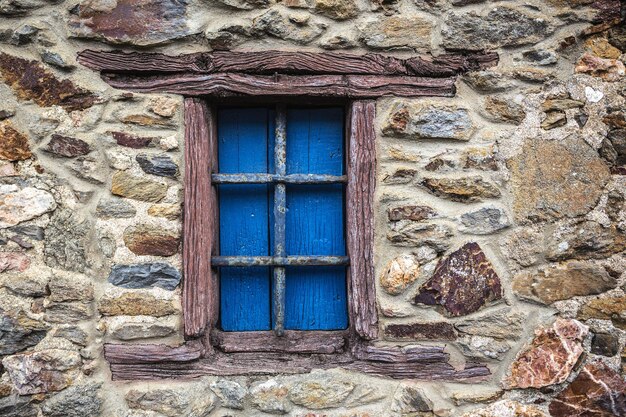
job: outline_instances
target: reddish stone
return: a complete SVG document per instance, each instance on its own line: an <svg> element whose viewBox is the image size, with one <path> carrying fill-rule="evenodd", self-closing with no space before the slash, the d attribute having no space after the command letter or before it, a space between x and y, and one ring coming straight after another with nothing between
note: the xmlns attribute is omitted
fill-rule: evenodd
<svg viewBox="0 0 626 417"><path fill-rule="evenodd" d="M26 255L22 253L16 252L2 252L0 255L0 272L15 271L21 272L25 271L29 267L31 263L30 258Z"/></svg>
<svg viewBox="0 0 626 417"><path fill-rule="evenodd" d="M420 292L415 298L414 302L429 305L441 305L446 313L452 316L460 316L470 314L478 310L489 302L502 298L502 289L499 277L477 243L472 242L465 245L458 250L450 254L446 259L439 262L432 277L420 288Z"/></svg>
<svg viewBox="0 0 626 417"><path fill-rule="evenodd" d="M17 161L29 159L32 155L27 136L15 129L10 121L5 121L0 124L0 159L11 161Z"/></svg>
<svg viewBox="0 0 626 417"><path fill-rule="evenodd" d="M534 338L530 345L520 352L510 368L510 375L505 382L509 388L539 388L564 382L567 378L583 352L582 342L588 333L588 327L575 320L558 318L551 327L537 330Z"/></svg>
<svg viewBox="0 0 626 417"><path fill-rule="evenodd" d="M118 145L137 149L145 147L149 145L155 138L149 137L141 137L121 132L110 132Z"/></svg>
<svg viewBox="0 0 626 417"><path fill-rule="evenodd" d="M186 23L186 17L187 1L173 0L118 0L114 2L109 2L105 0L83 0L77 9L77 14L70 19L70 28L73 35L77 37L101 39L115 44L154 45L185 36L190 33Z"/></svg>
<svg viewBox="0 0 626 417"><path fill-rule="evenodd" d="M82 140L57 134L53 134L52 137L45 150L56 155L67 157L74 157L88 154L91 150L89 144Z"/></svg>
<svg viewBox="0 0 626 417"><path fill-rule="evenodd" d="M446 322L434 322L432 323L391 324L386 326L385 329L385 336L390 339L413 340L423 339L436 340L456 340L456 333L453 325Z"/></svg>
<svg viewBox="0 0 626 417"><path fill-rule="evenodd" d="M12 88L21 100L32 100L41 107L49 107L55 105L63 107L66 111L83 110L94 105L97 100L96 96L90 92L76 86L68 79L60 80L37 61L24 59L4 53L0 53L0 76L5 83Z"/></svg>
<svg viewBox="0 0 626 417"><path fill-rule="evenodd" d="M136 226L131 226L126 229L124 233L124 241L129 250L138 255L170 256L177 253L180 242L180 237L172 232L157 227L146 225L140 225Z"/></svg>
<svg viewBox="0 0 626 417"><path fill-rule="evenodd" d="M602 362L598 361L587 364L572 383L553 400L549 406L550 415L554 417L603 417L626 416L626 384L619 374Z"/></svg>
<svg viewBox="0 0 626 417"><path fill-rule="evenodd" d="M427 206L403 206L399 207L391 208L388 211L388 216L390 221L410 220L415 221L419 221L428 219L432 218L436 216L436 212L431 208Z"/></svg>

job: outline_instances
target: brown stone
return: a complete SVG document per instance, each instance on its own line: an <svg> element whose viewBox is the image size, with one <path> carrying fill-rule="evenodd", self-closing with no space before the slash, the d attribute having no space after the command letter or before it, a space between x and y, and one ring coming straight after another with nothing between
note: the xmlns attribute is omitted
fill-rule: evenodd
<svg viewBox="0 0 626 417"><path fill-rule="evenodd" d="M425 245L431 247L439 253L446 251L450 246L450 239L454 234L449 226L438 224L427 224L419 222L405 221L396 222L391 224L391 229L387 235L387 238L393 245L405 247L419 247Z"/></svg>
<svg viewBox="0 0 626 417"><path fill-rule="evenodd" d="M169 220L176 220L180 217L181 213L181 208L179 204L157 204L149 207L147 212L150 216L159 217L165 218Z"/></svg>
<svg viewBox="0 0 626 417"><path fill-rule="evenodd" d="M159 44L189 35L190 31L186 23L187 2L172 0L119 0L112 2L104 0L83 0L77 9L77 13L70 18L70 29L74 37L100 39L115 44L130 44L144 46Z"/></svg>
<svg viewBox="0 0 626 417"><path fill-rule="evenodd" d="M552 111L563 111L571 109L583 107L585 103L581 101L568 98L564 98L554 97L556 98L547 99L542 103L541 110L545 112Z"/></svg>
<svg viewBox="0 0 626 417"><path fill-rule="evenodd" d="M422 323L398 324L389 324L386 326L384 331L386 339L393 340L456 340L456 333L454 327L451 323L443 322L424 322Z"/></svg>
<svg viewBox="0 0 626 417"><path fill-rule="evenodd" d="M113 175L111 187L111 193L123 197L131 198L136 200L157 203L165 197L168 187L166 184L135 176L124 171L118 171Z"/></svg>
<svg viewBox="0 0 626 417"><path fill-rule="evenodd" d="M395 295L401 294L411 284L419 277L420 265L414 256L408 254L404 254L393 259L387 264L380 278L380 285L388 294Z"/></svg>
<svg viewBox="0 0 626 417"><path fill-rule="evenodd" d="M514 201L513 208L516 219L520 221L527 220L541 220L584 215L595 206L610 175L608 168L597 152L580 137L573 135L561 141L537 139L528 139L519 154L506 162L510 170Z"/></svg>
<svg viewBox="0 0 626 417"><path fill-rule="evenodd" d="M0 159L11 161L19 161L29 159L32 155L27 136L15 129L10 121L7 120L0 123Z"/></svg>
<svg viewBox="0 0 626 417"><path fill-rule="evenodd" d="M623 63L616 59L604 59L588 54L584 54L578 62L575 68L575 72L588 74L592 76L601 78L606 81L618 81L624 77L626 73L626 69Z"/></svg>
<svg viewBox="0 0 626 417"><path fill-rule="evenodd" d="M123 293L114 292L106 293L100 300L98 308L101 315L108 316L117 316L121 315L134 316L150 316L161 317L176 313L177 310L170 299L165 298L161 298L149 292L135 291L121 292Z"/></svg>
<svg viewBox="0 0 626 417"><path fill-rule="evenodd" d="M356 16L359 12L359 10L355 0L315 0L315 11L330 18L338 20L345 20Z"/></svg>
<svg viewBox="0 0 626 417"><path fill-rule="evenodd" d="M626 250L626 234L614 226L606 227L594 221L585 221L574 225L566 224L556 230L549 238L546 247L546 259L551 260L580 259L601 259Z"/></svg>
<svg viewBox="0 0 626 417"><path fill-rule="evenodd" d="M398 221L403 220L420 221L430 219L437 215L436 211L430 207L426 206L418 206L412 205L410 206L403 206L391 208L388 209L388 217L390 221Z"/></svg>
<svg viewBox="0 0 626 417"><path fill-rule="evenodd" d="M498 165L496 155L493 147L477 147L475 148L469 148L462 153L463 168L468 169L476 169L486 171L498 171Z"/></svg>
<svg viewBox="0 0 626 417"><path fill-rule="evenodd" d="M170 120L159 117L155 117L146 115L137 114L135 115L129 115L122 118L122 122L126 124L131 124L135 125L151 127L152 126L161 127L174 126Z"/></svg>
<svg viewBox="0 0 626 417"><path fill-rule="evenodd" d="M149 103L149 110L154 113L160 116L164 117L169 118L173 117L176 113L180 105L180 99L173 98L169 97L159 96L151 99Z"/></svg>
<svg viewBox="0 0 626 417"><path fill-rule="evenodd" d="M45 148L46 151L55 155L66 157L74 157L88 154L91 150L89 144L82 140L57 134L53 134L50 141Z"/></svg>
<svg viewBox="0 0 626 417"><path fill-rule="evenodd" d="M512 283L513 291L520 297L547 304L562 300L566 300L578 296L585 296L603 293L617 286L617 280L608 274L605 269L597 265L576 261L572 261L558 266L545 268L536 273L521 273L515 276Z"/></svg>
<svg viewBox="0 0 626 417"><path fill-rule="evenodd" d="M566 113L564 111L556 110L554 111L550 111L546 112L545 117L542 119L540 127L545 130L550 130L556 128L561 127L566 125L567 121Z"/></svg>
<svg viewBox="0 0 626 417"><path fill-rule="evenodd" d="M83 110L92 106L96 103L97 97L90 92L76 86L68 79L60 80L37 61L30 61L0 52L0 75L3 81L12 88L20 100L32 100L41 107L49 107L55 105L63 107L66 111Z"/></svg>
<svg viewBox="0 0 626 417"><path fill-rule="evenodd" d="M406 168L400 168L395 171L391 174L387 175L382 179L385 184L407 184L413 181L418 170Z"/></svg>
<svg viewBox="0 0 626 417"><path fill-rule="evenodd" d="M164 228L147 225L139 225L135 226L129 226L124 232L124 243L132 252L138 255L171 256L177 253L180 242L180 236L176 233L162 229Z"/></svg>
<svg viewBox="0 0 626 417"><path fill-rule="evenodd" d="M22 272L29 268L31 261L29 257L26 254L18 252L0 252L0 272L9 272L13 271Z"/></svg>
<svg viewBox="0 0 626 417"><path fill-rule="evenodd" d="M582 342L588 333L588 327L575 320L558 318L551 327L546 327L536 330L534 339L526 348L519 352L515 360L510 366L510 375L504 383L510 388L539 388L564 382L567 378L583 352Z"/></svg>
<svg viewBox="0 0 626 417"><path fill-rule="evenodd" d="M626 416L626 384L620 375L601 361L596 361L586 365L572 383L550 403L549 409L551 417L603 417Z"/></svg>
<svg viewBox="0 0 626 417"><path fill-rule="evenodd" d="M623 296L614 296L590 300L581 307L576 318L583 320L594 319L611 320L615 326L623 330L626 330L626 296L622 295Z"/></svg>
<svg viewBox="0 0 626 417"><path fill-rule="evenodd" d="M129 134L122 132L111 132L112 137L113 137L118 145L137 149L146 147L156 138L150 137L142 137Z"/></svg>
<svg viewBox="0 0 626 417"><path fill-rule="evenodd" d="M409 48L424 51L430 49L430 41L432 25L428 20L418 16L403 16L384 17L366 22L358 27L359 33L359 40L371 48L379 49L402 48Z"/></svg>
<svg viewBox="0 0 626 417"><path fill-rule="evenodd" d="M454 201L461 202L469 202L480 201L485 198L495 198L501 195L500 190L493 184L484 180L478 176L454 178L424 178L421 184L437 196Z"/></svg>
<svg viewBox="0 0 626 417"><path fill-rule="evenodd" d="M499 122L511 123L518 125L525 119L526 113L521 105L515 102L509 97L490 96L486 98L484 107L488 117L492 120Z"/></svg>
<svg viewBox="0 0 626 417"><path fill-rule="evenodd" d="M433 275L420 289L419 294L415 297L414 302L429 305L440 305L449 316L462 316L475 312L490 302L502 298L502 289L499 277L477 243L471 242L452 253L438 264Z"/></svg>

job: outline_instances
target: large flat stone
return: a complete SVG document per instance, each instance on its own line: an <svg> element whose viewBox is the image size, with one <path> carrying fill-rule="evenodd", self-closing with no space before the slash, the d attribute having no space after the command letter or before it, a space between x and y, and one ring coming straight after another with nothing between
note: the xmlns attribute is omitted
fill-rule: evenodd
<svg viewBox="0 0 626 417"><path fill-rule="evenodd" d="M174 305L171 297L166 297L162 292L148 292L136 290L122 292L118 291L108 291L100 298L98 308L101 315L108 316L118 316L122 315L133 316L152 316L159 317L174 314L178 311Z"/></svg>
<svg viewBox="0 0 626 417"><path fill-rule="evenodd" d="M479 176L457 177L424 177L421 183L424 187L436 196L458 202L474 202L486 199L500 197L501 193L497 186L491 182L486 180Z"/></svg>
<svg viewBox="0 0 626 417"><path fill-rule="evenodd" d="M177 269L166 263L152 263L148 264L126 265L114 265L107 280L112 284L120 287L132 289L154 287L160 287L169 290L174 290L180 282L181 278L181 274Z"/></svg>
<svg viewBox="0 0 626 417"><path fill-rule="evenodd" d="M114 44L129 44L143 46L162 44L189 35L191 31L187 25L187 0L119 0L111 2L104 0L82 0L69 22L70 31L73 37L95 39Z"/></svg>
<svg viewBox="0 0 626 417"><path fill-rule="evenodd" d="M585 337L588 333L588 327L575 320L558 318L552 326L536 330L534 340L518 354L515 361L511 364L509 377L504 381L509 388L540 388L564 382L568 377L584 350L582 344Z"/></svg>
<svg viewBox="0 0 626 417"><path fill-rule="evenodd" d="M359 40L367 46L376 49L392 49L399 48L410 49L420 51L425 51L431 48L430 42L432 27L432 23L425 19L419 16L404 15L382 17L364 22L357 27L359 34Z"/></svg>
<svg viewBox="0 0 626 417"><path fill-rule="evenodd" d="M463 316L477 311L492 301L502 298L502 287L498 276L478 244L473 242L465 245L451 254L437 265L432 277L420 287L420 291L414 299L414 303L441 306L444 312L451 316Z"/></svg>
<svg viewBox="0 0 626 417"><path fill-rule="evenodd" d="M44 249L45 259L46 264L51 267L56 268L79 272L84 272L89 262L87 258L86 249L88 243L92 225L92 221L79 218L74 211L67 208L61 208L56 210L46 230L46 237Z"/></svg>
<svg viewBox="0 0 626 417"><path fill-rule="evenodd" d="M129 226L124 232L123 240L129 250L138 255L171 256L178 252L180 241L180 234L166 230L160 227L144 224L133 226Z"/></svg>
<svg viewBox="0 0 626 417"><path fill-rule="evenodd" d="M22 222L36 218L55 209L56 205L55 199L49 192L28 186L22 188L17 185L0 185L0 229L6 228L17 225Z"/></svg>
<svg viewBox="0 0 626 417"><path fill-rule="evenodd" d="M27 136L23 133L17 130L10 121L6 120L0 123L0 159L11 161L19 161L28 159L32 157L32 154Z"/></svg>
<svg viewBox="0 0 626 417"><path fill-rule="evenodd" d="M96 416L100 413L103 401L100 391L101 383L92 382L85 384L72 386L51 398L43 404L42 409L46 417L81 417Z"/></svg>
<svg viewBox="0 0 626 417"><path fill-rule="evenodd" d="M623 330L626 330L626 295L616 295L607 297L593 299L588 301L582 305L578 312L577 318L583 320L594 319L611 320L615 326Z"/></svg>
<svg viewBox="0 0 626 417"><path fill-rule="evenodd" d="M526 405L516 401L510 400L502 400L483 408L465 413L460 417L549 417L540 409L533 405Z"/></svg>
<svg viewBox="0 0 626 417"><path fill-rule="evenodd" d="M37 344L46 336L48 326L41 322L30 318L23 311L13 312L5 312L0 309L0 355L7 355L14 354Z"/></svg>
<svg viewBox="0 0 626 417"><path fill-rule="evenodd" d="M168 188L167 184L151 180L146 178L138 177L124 171L118 171L113 175L111 189L111 193L118 196L125 197L141 201L152 202L158 202L164 198Z"/></svg>

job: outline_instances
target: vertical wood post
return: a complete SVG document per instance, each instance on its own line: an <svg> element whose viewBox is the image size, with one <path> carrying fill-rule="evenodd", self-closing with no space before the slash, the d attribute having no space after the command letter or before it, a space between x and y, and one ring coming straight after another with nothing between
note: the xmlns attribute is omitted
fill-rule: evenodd
<svg viewBox="0 0 626 417"><path fill-rule="evenodd" d="M353 324L358 335L367 340L377 339L378 333L378 325L373 255L374 231L373 198L374 198L376 158L375 149L375 100L353 101L350 107L350 120L348 166L347 209L347 229L348 249L350 260L351 311Z"/></svg>
<svg viewBox="0 0 626 417"><path fill-rule="evenodd" d="M186 98L184 102L185 137L185 189L183 239L183 264L184 274L182 299L184 332L185 338L196 338L203 335L209 322L209 313L215 310L215 303L217 299L216 288L214 288L210 262L214 241L216 204L211 184L211 173L214 169L215 133L215 122L206 103L200 99Z"/></svg>

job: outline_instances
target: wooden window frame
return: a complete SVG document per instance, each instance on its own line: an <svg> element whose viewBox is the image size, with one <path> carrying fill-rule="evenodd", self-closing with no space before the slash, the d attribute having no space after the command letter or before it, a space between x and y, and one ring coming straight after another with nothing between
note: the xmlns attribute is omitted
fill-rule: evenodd
<svg viewBox="0 0 626 417"><path fill-rule="evenodd" d="M183 236L183 278L182 299L185 344L175 347L153 344L104 344L104 356L109 361L113 380L161 379L213 375L241 375L309 372L313 369L341 368L395 378L458 380L483 379L491 374L485 364L466 363L465 369L454 369L443 346L386 346L379 341L374 269L374 199L376 158L375 99L382 96L420 97L427 96L454 97L456 76L468 70L487 68L498 62L497 54L446 55L429 59L418 57L403 59L375 54L355 55L348 54L268 51L260 52L217 52L172 56L156 54L85 50L79 54L78 62L101 73L101 77L113 87L144 93L154 92L184 95L185 149L185 194ZM286 331L279 337L272 331L248 332L223 332L216 328L219 311L219 282L209 254L215 254L219 235L216 188L210 181L217 168L217 138L215 104L228 100L243 100L247 103L256 102L327 99L343 101L348 106L346 132L347 147L346 232L347 239L349 328L345 331Z"/></svg>

